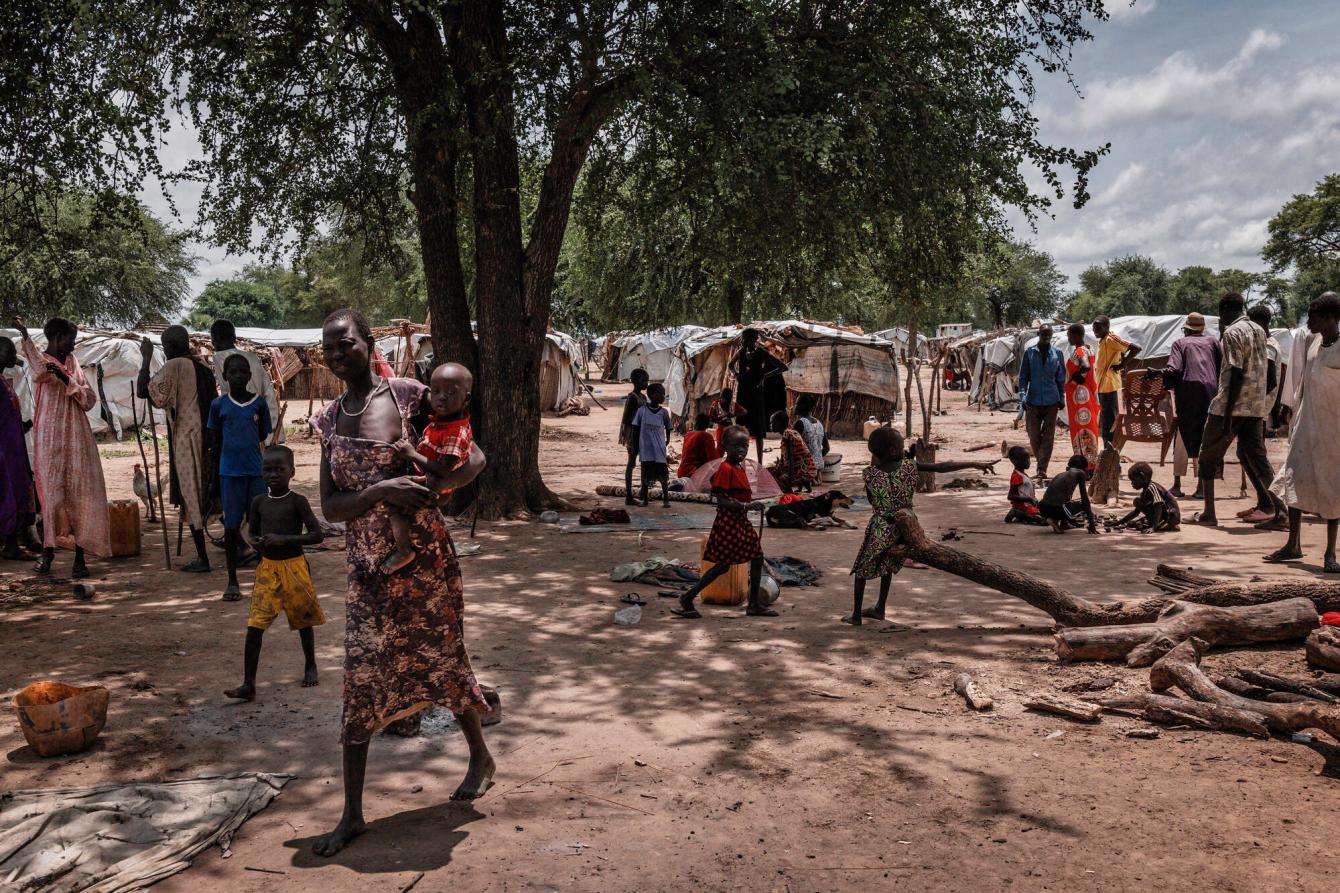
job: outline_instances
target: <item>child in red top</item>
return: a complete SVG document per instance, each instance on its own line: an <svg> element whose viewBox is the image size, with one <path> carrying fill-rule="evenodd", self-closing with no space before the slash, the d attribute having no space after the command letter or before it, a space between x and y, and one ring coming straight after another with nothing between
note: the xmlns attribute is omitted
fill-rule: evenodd
<svg viewBox="0 0 1340 893"><path fill-rule="evenodd" d="M1030 456L1028 450L1020 445L1009 449L1007 456L1014 469L1011 475L1007 497L1011 507L1004 519L1004 523L1021 523L1037 525L1045 525L1046 521L1040 514L1037 503L1034 481L1026 474L1030 464Z"/></svg>
<svg viewBox="0 0 1340 893"><path fill-rule="evenodd" d="M698 414L695 420L694 430L684 436L681 461L676 473L678 478L690 478L702 465L721 457L714 437L708 430L711 424L708 414Z"/></svg>
<svg viewBox="0 0 1340 893"><path fill-rule="evenodd" d="M403 439L396 444L396 449L401 457L414 463L427 477L426 486L446 496L453 490L442 485L441 480L468 459L474 441L467 409L474 381L468 369L458 363L445 363L435 368L430 379L430 387L427 396L433 419L426 427L419 445ZM392 508L390 521L397 548L383 562L381 568L384 573L393 574L413 562L415 555L411 539L411 520L402 513Z"/></svg>
<svg viewBox="0 0 1340 893"><path fill-rule="evenodd" d="M763 504L752 501L752 491L747 472L743 465L750 443L748 429L732 425L723 438L725 458L711 480L711 491L716 498L718 511L703 555L704 560L714 564L695 585L680 595L680 607L671 609L672 613L684 619L696 619L702 616L694 607L696 595L735 565L750 564L750 587L746 614L750 616L777 616L777 612L761 603L759 596L764 561L759 535L749 520L748 513L762 510Z"/></svg>

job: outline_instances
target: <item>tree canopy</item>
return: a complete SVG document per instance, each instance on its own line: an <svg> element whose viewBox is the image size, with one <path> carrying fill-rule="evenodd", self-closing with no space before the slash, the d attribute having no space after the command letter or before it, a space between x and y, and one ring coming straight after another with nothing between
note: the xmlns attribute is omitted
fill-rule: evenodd
<svg viewBox="0 0 1340 893"><path fill-rule="evenodd" d="M236 325L273 328L285 325L288 317L288 304L272 285L241 278L229 280L213 280L204 287L187 318L188 323L196 328L207 329L215 319L228 319Z"/></svg>
<svg viewBox="0 0 1340 893"><path fill-rule="evenodd" d="M491 460L481 482L485 515L551 502L538 470L538 370L574 200L614 207L622 189L640 220L687 219L689 253L649 252L700 269L705 287L736 303L758 292L751 272L768 270L767 281L810 281L832 245L873 269L880 302L914 307L960 269L982 223L1008 204L1036 214L1064 196L1084 202L1088 172L1104 150L1057 147L1042 140L1032 106L1036 76L1066 76L1071 48L1089 38L1086 17L1105 18L1101 0L1041 0L988 4L957 0L846 2L589 0L561 6L532 0L456 0L434 5L404 0L335 0L322 4L202 0L166 5L146 0L15 0L4 26L18 35L21 51L0 58L0 117L14 132L0 149L0 173L45 170L62 182L95 182L132 192L151 177L192 179L200 184L202 232L230 249L300 250L332 224L388 250L409 197L436 349L477 368L477 432ZM176 114L188 120L205 151L182 172L163 171L158 152Z"/></svg>
<svg viewBox="0 0 1340 893"><path fill-rule="evenodd" d="M47 185L37 193L13 191L0 200L0 289L7 316L15 311L35 319L60 315L98 325L125 326L176 318L187 296L187 277L196 267L185 233L170 229L151 215L139 202L111 193L96 196L59 190Z"/></svg>

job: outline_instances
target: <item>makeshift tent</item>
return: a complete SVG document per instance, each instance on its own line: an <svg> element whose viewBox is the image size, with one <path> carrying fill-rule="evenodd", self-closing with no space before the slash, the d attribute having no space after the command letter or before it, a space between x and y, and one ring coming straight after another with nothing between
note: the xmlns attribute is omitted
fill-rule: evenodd
<svg viewBox="0 0 1340 893"><path fill-rule="evenodd" d="M89 382L98 394L98 403L87 413L94 434L110 433L119 439L134 426L131 399L141 363L141 337L148 337L156 346L150 369L156 372L165 362L157 334L140 335L128 332L108 332L80 329L73 354ZM5 374L19 399L24 418L32 419L33 410L32 390L29 384L26 368L8 370ZM40 329L29 329L38 348L44 348L47 342ZM15 329L0 329L0 333L18 345L19 335ZM136 413L144 413L143 401L135 400Z"/></svg>
<svg viewBox="0 0 1340 893"><path fill-rule="evenodd" d="M859 436L865 420L871 416L884 420L899 410L898 369L894 356L898 346L886 339L852 330L798 320L753 323L762 335L761 343L789 366L783 377L789 406L803 392L817 397L815 414L834 437ZM668 409L684 420L704 411L724 387L735 385L726 366L739 347L740 325L703 331L679 345L666 380Z"/></svg>
<svg viewBox="0 0 1340 893"><path fill-rule="evenodd" d="M901 327L894 327L873 333L872 337L879 338L894 344L897 356L902 359L907 357L910 333L908 329ZM931 360L930 340L924 334L918 333L916 350L914 356L923 360Z"/></svg>
<svg viewBox="0 0 1340 893"><path fill-rule="evenodd" d="M702 326L686 325L623 336L615 342L619 352L617 370L617 380L629 380L634 369L645 369L651 382L662 382L666 380L675 349L683 342L706 331Z"/></svg>

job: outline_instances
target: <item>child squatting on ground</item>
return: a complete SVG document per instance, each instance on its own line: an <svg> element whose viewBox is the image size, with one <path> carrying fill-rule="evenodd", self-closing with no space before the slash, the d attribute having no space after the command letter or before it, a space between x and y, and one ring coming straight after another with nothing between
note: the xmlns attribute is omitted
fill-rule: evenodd
<svg viewBox="0 0 1340 893"><path fill-rule="evenodd" d="M995 461L951 461L935 463L917 463L910 452L905 453L903 436L892 427L881 427L871 433L867 443L872 459L863 475L867 494L873 513L851 572L855 578L853 612L844 622L860 626L864 617L883 620L892 578L903 566L904 560L899 551L899 536L893 522L894 515L901 510L912 511L918 472L941 473L972 469L994 473ZM880 577L881 586L877 605L862 612L866 580Z"/></svg>
<svg viewBox="0 0 1340 893"><path fill-rule="evenodd" d="M650 384L647 393L647 403L636 411L633 426L638 436L638 454L641 460L641 471L640 504L646 507L649 503L649 486L658 481L662 487L663 507L670 508L667 451L671 420L669 411L662 406L665 399L665 389L661 383Z"/></svg>
<svg viewBox="0 0 1340 893"><path fill-rule="evenodd" d="M736 564L750 564L750 584L746 614L750 616L777 616L777 612L760 601L760 587L764 560L758 531L751 524L747 513L762 510L763 504L752 501L752 490L744 463L750 444L749 431L743 427L731 426L723 437L725 457L711 480L711 493L716 498L717 512L703 555L704 560L714 564L697 583L680 595L680 605L670 611L684 620L702 617L693 604L699 593Z"/></svg>
<svg viewBox="0 0 1340 893"><path fill-rule="evenodd" d="M1087 492L1087 483L1093 473L1088 460L1084 455L1075 454L1068 462L1065 470L1054 477L1048 485L1039 504L1039 511L1055 533L1062 533L1066 530L1086 524L1089 534L1097 534L1098 530ZM1079 500L1072 498L1077 488L1079 492Z"/></svg>
<svg viewBox="0 0 1340 893"><path fill-rule="evenodd" d="M1004 519L1004 523L1019 523L1046 526L1047 522L1040 513L1037 501L1034 481L1027 474L1031 461L1029 450L1022 446L1014 446L1009 449L1007 457L1014 469L1011 475L1007 497L1010 507Z"/></svg>
<svg viewBox="0 0 1340 893"><path fill-rule="evenodd" d="M237 569L241 540L240 529L254 500L264 494L261 445L272 431L269 410L264 398L250 392L251 369L244 355L233 354L224 362L223 375L229 392L215 398L210 405L207 427L215 437L216 453L219 457L219 483L225 533L225 550L228 578L222 600L235 601L241 598Z"/></svg>
<svg viewBox="0 0 1340 893"><path fill-rule="evenodd" d="M250 701L255 699L255 681L264 632L281 611L286 615L290 629L298 630L305 661L303 687L318 685L313 627L326 621L317 599L303 547L320 543L323 537L320 526L307 499L289 489L294 473L293 453L286 446L273 445L265 449L262 472L266 490L250 503L248 537L262 557L256 572L248 619L244 658L244 682L240 687L223 692L227 697Z"/></svg>
<svg viewBox="0 0 1340 893"><path fill-rule="evenodd" d="M1178 502L1165 487L1153 481L1153 469L1147 462L1135 462L1129 470L1129 481L1139 492L1134 502L1132 511L1108 527L1114 530L1130 528L1146 533L1180 530L1181 517Z"/></svg>
<svg viewBox="0 0 1340 893"><path fill-rule="evenodd" d="M465 367L456 363L444 363L435 368L431 376L427 399L433 419L427 426L417 447L411 441L403 439L395 445L401 457L414 463L427 477L427 488L448 496L452 490L441 485L442 479L468 460L473 442L473 434L468 412L473 383L472 373ZM414 562L415 552L411 540L411 519L402 512L391 509L390 520L396 548L382 563L382 571L387 574L395 573Z"/></svg>

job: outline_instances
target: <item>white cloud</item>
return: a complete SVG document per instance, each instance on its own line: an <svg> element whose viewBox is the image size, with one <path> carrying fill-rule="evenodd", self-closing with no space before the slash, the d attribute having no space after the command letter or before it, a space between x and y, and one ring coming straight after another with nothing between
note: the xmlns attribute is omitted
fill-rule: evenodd
<svg viewBox="0 0 1340 893"><path fill-rule="evenodd" d="M1122 195L1130 190L1144 176L1146 169L1144 164L1134 162L1125 167L1111 185L1105 189L1093 199L1093 205L1109 204L1119 199Z"/></svg>

